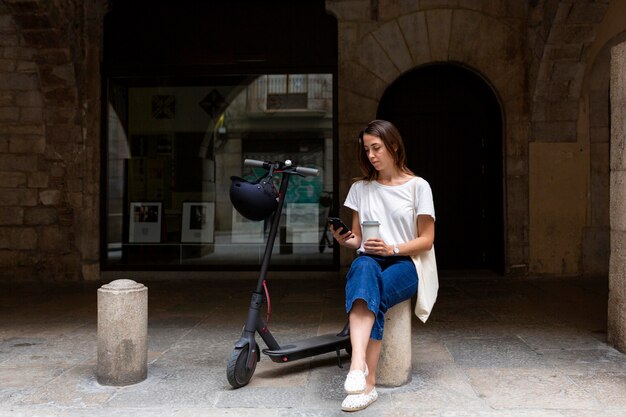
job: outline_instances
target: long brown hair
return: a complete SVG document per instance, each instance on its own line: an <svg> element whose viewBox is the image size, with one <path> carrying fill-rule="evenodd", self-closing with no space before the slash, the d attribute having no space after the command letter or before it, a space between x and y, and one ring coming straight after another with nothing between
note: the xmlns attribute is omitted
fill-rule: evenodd
<svg viewBox="0 0 626 417"><path fill-rule="evenodd" d="M368 181L376 180L378 177L378 172L370 162L364 149L363 144L363 135L368 134L380 138L388 152L391 154L395 165L400 171L411 175L415 175L407 166L405 149L403 140L398 130L392 123L385 120L373 120L359 133L358 142L358 162L363 175L360 179Z"/></svg>

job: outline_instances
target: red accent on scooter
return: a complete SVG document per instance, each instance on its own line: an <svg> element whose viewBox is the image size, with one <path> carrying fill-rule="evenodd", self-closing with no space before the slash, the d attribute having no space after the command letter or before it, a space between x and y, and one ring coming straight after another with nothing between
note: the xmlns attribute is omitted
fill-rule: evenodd
<svg viewBox="0 0 626 417"><path fill-rule="evenodd" d="M265 326L261 331L266 332L268 329L269 324L271 316L271 304L269 292L268 288L266 284L266 280L263 280L262 284L265 291L267 303L267 314Z"/></svg>

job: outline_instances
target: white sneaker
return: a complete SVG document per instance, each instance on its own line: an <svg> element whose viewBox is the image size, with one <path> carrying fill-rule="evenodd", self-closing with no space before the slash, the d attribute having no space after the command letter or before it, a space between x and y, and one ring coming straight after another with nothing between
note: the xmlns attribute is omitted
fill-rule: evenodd
<svg viewBox="0 0 626 417"><path fill-rule="evenodd" d="M375 387L369 393L365 394L365 393L354 395L349 395L342 401L341 410L349 412L363 410L377 400L378 396Z"/></svg>
<svg viewBox="0 0 626 417"><path fill-rule="evenodd" d="M358 370L354 370L349 372L344 383L344 389L347 394L361 394L365 391L366 387L366 379L369 374L367 364L364 371Z"/></svg>

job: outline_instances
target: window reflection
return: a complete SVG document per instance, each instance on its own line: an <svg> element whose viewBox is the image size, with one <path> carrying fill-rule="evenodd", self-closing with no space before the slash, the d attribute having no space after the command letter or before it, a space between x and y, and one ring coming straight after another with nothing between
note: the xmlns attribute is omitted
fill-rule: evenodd
<svg viewBox="0 0 626 417"><path fill-rule="evenodd" d="M320 197L331 195L333 180L333 106L331 74L273 74L229 79L225 82L188 83L181 80L109 79L107 180L105 264L111 266L192 265L207 266L258 266L264 250L264 239L269 226L266 221L252 222L239 216L229 200L230 175L252 178L259 173L242 165L244 158L267 160L296 160L298 164L320 169L320 177L292 178L272 259L272 264L290 266L333 265L333 251L324 235L329 204L320 204ZM132 207L160 206L160 230L151 229L149 242L138 240ZM200 214L202 227L196 226Z"/></svg>

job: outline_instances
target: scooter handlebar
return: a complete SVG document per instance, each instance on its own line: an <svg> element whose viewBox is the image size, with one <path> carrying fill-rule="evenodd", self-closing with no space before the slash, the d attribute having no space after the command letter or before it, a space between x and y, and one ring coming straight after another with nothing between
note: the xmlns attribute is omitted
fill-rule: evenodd
<svg viewBox="0 0 626 417"><path fill-rule="evenodd" d="M244 166L261 167L261 168L265 167L266 162L258 160L249 159L245 159L244 162Z"/></svg>
<svg viewBox="0 0 626 417"><path fill-rule="evenodd" d="M267 161L263 161L251 159L245 159L243 164L246 166L257 167L261 168L268 169L272 163ZM295 172L306 176L316 176L319 174L319 170L314 168L310 168L297 166L294 169Z"/></svg>
<svg viewBox="0 0 626 417"><path fill-rule="evenodd" d="M319 174L319 170L314 168L300 167L296 167L295 170L298 173L307 176L316 176Z"/></svg>

